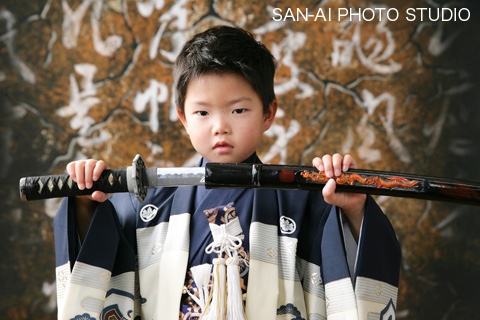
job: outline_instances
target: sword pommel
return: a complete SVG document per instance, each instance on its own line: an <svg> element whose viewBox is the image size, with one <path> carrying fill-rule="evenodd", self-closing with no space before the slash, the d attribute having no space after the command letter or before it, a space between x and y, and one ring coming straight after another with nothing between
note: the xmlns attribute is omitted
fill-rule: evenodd
<svg viewBox="0 0 480 320"><path fill-rule="evenodd" d="M26 178L24 177L19 180L19 186L20 196L21 200L26 201L28 200L24 191L26 187Z"/></svg>

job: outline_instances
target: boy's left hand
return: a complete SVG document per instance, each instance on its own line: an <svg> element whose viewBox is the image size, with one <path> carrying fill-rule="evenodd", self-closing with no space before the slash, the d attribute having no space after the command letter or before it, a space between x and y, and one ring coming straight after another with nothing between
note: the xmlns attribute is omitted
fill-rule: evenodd
<svg viewBox="0 0 480 320"><path fill-rule="evenodd" d="M322 191L323 196L326 202L337 207L341 208L349 220L349 224L353 234L358 239L360 228L364 213L366 201L366 194L342 193L335 193L336 185L334 178L341 175L343 171L348 171L349 168L357 168L355 161L351 155L347 155L343 156L337 153L333 155L325 154L322 158L317 157L313 159L312 164L321 172L325 172L326 177L330 178Z"/></svg>

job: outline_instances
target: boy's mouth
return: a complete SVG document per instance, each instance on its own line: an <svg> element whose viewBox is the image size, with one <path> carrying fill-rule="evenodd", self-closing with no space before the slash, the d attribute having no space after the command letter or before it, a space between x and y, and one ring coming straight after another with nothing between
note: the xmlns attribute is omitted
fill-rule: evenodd
<svg viewBox="0 0 480 320"><path fill-rule="evenodd" d="M233 147L229 144L225 142L221 141L215 144L213 149L214 149L221 152L224 151L222 152L230 151Z"/></svg>

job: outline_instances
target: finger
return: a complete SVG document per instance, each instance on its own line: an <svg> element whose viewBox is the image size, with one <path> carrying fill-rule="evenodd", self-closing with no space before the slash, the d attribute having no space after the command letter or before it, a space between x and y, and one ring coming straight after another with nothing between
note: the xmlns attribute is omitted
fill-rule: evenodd
<svg viewBox="0 0 480 320"><path fill-rule="evenodd" d="M342 174L343 168L342 163L343 165L343 159L344 159L342 155L338 153L335 153L332 157L332 164L334 172L334 175L338 177L339 176Z"/></svg>
<svg viewBox="0 0 480 320"><path fill-rule="evenodd" d="M72 161L73 162L68 163L66 167L67 172L73 181L76 181L76 176L75 165L76 163Z"/></svg>
<svg viewBox="0 0 480 320"><path fill-rule="evenodd" d="M104 202L108 197L108 195L103 192L99 191L94 191L91 195L92 200L99 202Z"/></svg>
<svg viewBox="0 0 480 320"><path fill-rule="evenodd" d="M353 157L349 154L346 154L343 161L343 171L348 171L349 168L357 168L357 165Z"/></svg>
<svg viewBox="0 0 480 320"><path fill-rule="evenodd" d="M102 172L106 169L106 164L103 160L99 160L96 164L94 168L92 177L93 181L97 181L100 177Z"/></svg>
<svg viewBox="0 0 480 320"><path fill-rule="evenodd" d="M333 169L332 158L329 154L322 156L323 166L324 164L324 170L326 177L330 178L333 177L334 173Z"/></svg>
<svg viewBox="0 0 480 320"><path fill-rule="evenodd" d="M329 179L325 185L322 190L322 194L324 198L325 202L329 203L330 204L334 204L335 202L336 195L335 192L336 187L336 183L334 179Z"/></svg>
<svg viewBox="0 0 480 320"><path fill-rule="evenodd" d="M90 159L85 162L84 171L85 183L85 187L88 189L92 188L94 179L93 178L93 172L97 162L98 161Z"/></svg>
<svg viewBox="0 0 480 320"><path fill-rule="evenodd" d="M318 171L322 172L324 171L324 167L322 159L319 157L315 157L312 161L313 166L316 168L317 168Z"/></svg>
<svg viewBox="0 0 480 320"><path fill-rule="evenodd" d="M75 172L76 180L78 187L80 190L84 190L85 188L85 161L76 161L75 164Z"/></svg>

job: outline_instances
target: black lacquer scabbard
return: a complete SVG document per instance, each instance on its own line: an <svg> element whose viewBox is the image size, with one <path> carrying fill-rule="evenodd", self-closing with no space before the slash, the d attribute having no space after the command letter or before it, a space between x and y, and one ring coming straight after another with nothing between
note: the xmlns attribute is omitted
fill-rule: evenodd
<svg viewBox="0 0 480 320"><path fill-rule="evenodd" d="M336 191L340 192L359 193L421 199L428 200L456 202L471 205L480 205L480 182L455 179L449 179L393 172L357 169L351 169L334 178L337 184ZM316 190L322 189L328 180L324 174L311 167L300 166L254 164L234 164L208 163L206 168L205 179L206 188L232 188L236 187L286 189L293 189Z"/></svg>

